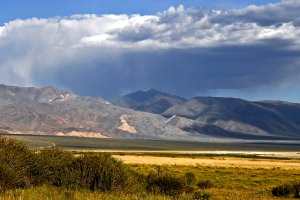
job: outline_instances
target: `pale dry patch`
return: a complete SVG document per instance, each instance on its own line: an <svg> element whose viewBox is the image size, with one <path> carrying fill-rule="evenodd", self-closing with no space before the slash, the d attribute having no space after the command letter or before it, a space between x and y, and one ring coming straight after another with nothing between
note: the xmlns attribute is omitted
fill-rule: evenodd
<svg viewBox="0 0 300 200"><path fill-rule="evenodd" d="M131 126L128 122L127 119L127 115L122 115L120 118L121 125L117 128L119 129L126 132L133 134L137 133L137 129L136 131L135 127Z"/></svg>
<svg viewBox="0 0 300 200"><path fill-rule="evenodd" d="M271 168L278 167L288 169L300 169L300 160L276 160L256 159L240 158L224 157L202 158L178 158L166 157L146 156L124 155L114 155L114 157L119 159L123 161L128 164L140 164L163 165L172 165L195 166L199 166L222 167L233 167L256 168Z"/></svg>
<svg viewBox="0 0 300 200"><path fill-rule="evenodd" d="M99 138L110 138L106 136L99 133L93 132L83 132L71 131L73 132L64 133L60 132L55 134L57 136L64 136L79 137L84 137Z"/></svg>
<svg viewBox="0 0 300 200"><path fill-rule="evenodd" d="M81 137L98 138L110 138L100 133L94 132L82 132L74 131L65 133L61 132L53 133L48 133L32 131L20 132L22 131L4 131L0 130L0 136L1 134L18 135L30 135L43 136L47 136L51 135L65 137Z"/></svg>
<svg viewBox="0 0 300 200"><path fill-rule="evenodd" d="M48 134L43 132L37 131L25 131L27 132L18 131L12 130L14 131L6 130L5 134L14 135L32 135L45 136L50 134Z"/></svg>

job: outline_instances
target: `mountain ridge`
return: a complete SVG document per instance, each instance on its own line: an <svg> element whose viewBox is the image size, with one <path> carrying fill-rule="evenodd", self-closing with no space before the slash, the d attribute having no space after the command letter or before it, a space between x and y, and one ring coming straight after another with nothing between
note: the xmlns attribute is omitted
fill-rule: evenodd
<svg viewBox="0 0 300 200"><path fill-rule="evenodd" d="M28 87L21 87L0 85L0 133L49 135L112 138L153 139L165 140L208 141L255 141L264 140L269 141L282 140L300 140L300 104L275 101L249 101L237 98L213 97L196 97L188 100L180 97L153 89L146 91L139 91L130 96L129 101L138 103L130 108L119 107L116 101L112 103L101 98L80 96L68 91L49 86L40 88Z"/></svg>
<svg viewBox="0 0 300 200"><path fill-rule="evenodd" d="M116 105L136 110L158 114L162 113L170 107L174 105L182 103L186 101L184 98L174 95L163 92L160 91L152 88L148 89L150 90L145 91L139 90L135 92L131 93L120 98L113 102L116 104Z"/></svg>
<svg viewBox="0 0 300 200"><path fill-rule="evenodd" d="M239 98L225 97L202 97L198 96L173 105L160 114L166 118L174 118L167 123L169 123L188 132L203 133L213 136L224 135L242 138L256 136L293 137L297 138L300 137L300 104L288 102L267 100L263 101L250 101ZM138 110L140 109L133 105L131 108ZM176 122L173 121L176 117Z"/></svg>
<svg viewBox="0 0 300 200"><path fill-rule="evenodd" d="M12 133L59 135L80 135L87 133L93 135L97 134L101 137L124 138L159 139L182 139L190 137L199 137L195 134L186 132L180 129L165 123L165 119L161 116L148 113L143 113L113 105L109 102L100 98L88 97L82 97L67 91L52 87L35 88L31 87L19 87L0 85L0 130ZM135 134L132 130L137 129Z"/></svg>

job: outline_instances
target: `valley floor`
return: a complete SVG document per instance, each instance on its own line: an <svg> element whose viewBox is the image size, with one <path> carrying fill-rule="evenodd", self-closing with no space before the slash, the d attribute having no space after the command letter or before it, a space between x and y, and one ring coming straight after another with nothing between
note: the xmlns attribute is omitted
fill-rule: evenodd
<svg viewBox="0 0 300 200"><path fill-rule="evenodd" d="M218 166L207 166L163 165L162 168L166 168L179 175L188 172L194 173L198 181L210 181L212 185L207 189L201 189L202 192L209 193L211 196L210 200L273 200L290 199L288 198L283 198L273 197L270 190L275 186L285 183L290 183L300 179L300 168L288 169L274 166L273 168L249 168L232 166L228 167ZM19 199L26 200L38 200L42 199L53 200L62 200L75 199L79 200L83 199L92 200L100 199L109 200L145 200L183 200L194 199L191 194L183 194L175 198L162 195L147 193L142 191L131 193L121 194L123 193L114 193L92 192L85 190L74 191L50 186L41 186L33 188L12 190L4 194L0 195L0 200L15 200ZM157 170L158 166L156 165L142 164L130 164L130 167L137 173L146 175L152 171Z"/></svg>
<svg viewBox="0 0 300 200"><path fill-rule="evenodd" d="M186 146L184 150L179 150L180 145L177 146L178 149L174 149L178 143L174 142L148 141L132 141L129 144L124 141L115 140L108 140L68 138L46 137L23 136L18 138L32 145L34 148L47 147L38 145L53 144L60 146L64 143L64 148L71 150L75 155L84 154L96 154L109 153L126 163L135 173L145 176L154 171L164 168L178 175L183 175L189 172L195 174L197 181L210 182L209 187L205 188L199 188L199 192L211 194L210 200L271 200L292 199L286 198L273 197L271 191L273 187L287 183L300 182L300 161L299 146L291 146L261 145L262 149L254 145L247 146L240 150L228 144L216 146L216 150L211 149L214 144L205 144L210 148L206 149L200 145L197 150L197 145L193 143L184 143L185 145L190 144L190 146ZM68 190L64 188L58 188L51 186L40 186L31 188L11 190L5 193L0 195L0 200L38 200L42 199L51 200L85 199L90 200L102 199L113 200L181 200L196 199L192 194L182 194L176 197L171 197L158 194L154 194L137 189L136 192L118 193L93 192L86 190ZM150 150L146 149L143 150L143 142L148 149L151 145L157 145L157 149ZM102 148L98 149L94 146L101 146L101 143L111 148ZM91 149L87 148L86 141L90 141ZM113 148L117 143L119 148ZM79 148L81 144L86 148ZM165 147L163 150L159 149Z"/></svg>
<svg viewBox="0 0 300 200"><path fill-rule="evenodd" d="M65 149L81 151L127 151L166 152L187 152L217 153L221 153L223 152L227 154L231 152L252 152L273 153L275 152L280 153L289 152L283 156L285 157L291 153L300 152L300 141L253 141L233 142L204 142L182 141L154 140L130 139L111 139L92 138L70 137L51 136L31 135L1 135L6 137L13 138L23 141L27 145L33 148L37 148L60 147Z"/></svg>

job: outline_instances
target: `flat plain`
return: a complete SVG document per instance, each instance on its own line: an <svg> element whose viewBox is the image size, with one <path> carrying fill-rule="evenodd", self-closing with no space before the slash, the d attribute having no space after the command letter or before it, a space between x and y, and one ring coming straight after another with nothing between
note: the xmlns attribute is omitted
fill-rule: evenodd
<svg viewBox="0 0 300 200"><path fill-rule="evenodd" d="M273 187L286 183L300 182L300 146L296 144L268 143L207 143L170 141L136 140L101 139L89 138L62 137L42 136L7 135L7 137L15 138L23 141L29 146L34 149L46 148L55 146L66 149L74 153L74 155L87 154L99 154L108 153L127 164L133 171L141 175L146 176L150 173L161 168L172 171L172 173L179 175L183 175L188 172L195 174L197 181L210 181L212 186L205 189L200 189L200 191L211 194L211 200L257 200L280 199L293 199L287 197L285 198L273 197L271 191ZM170 200L175 198L167 196L154 194L135 193L121 194L84 191L71 191L61 188L57 188L50 186L43 186L33 188L12 190L4 195L0 195L0 199L83 199L147 199ZM190 194L184 194L174 199L194 199Z"/></svg>
<svg viewBox="0 0 300 200"><path fill-rule="evenodd" d="M151 140L133 139L111 139L75 137L46 136L33 135L2 135L5 136L21 140L31 147L36 148L52 147L55 146L71 150L88 151L145 151L149 152L160 151L168 151L173 152L177 151L184 152L190 151L195 152L233 152L287 152L291 153L296 152L300 152L300 143L297 141L294 143L270 141L257 142L225 143L198 142L184 141Z"/></svg>

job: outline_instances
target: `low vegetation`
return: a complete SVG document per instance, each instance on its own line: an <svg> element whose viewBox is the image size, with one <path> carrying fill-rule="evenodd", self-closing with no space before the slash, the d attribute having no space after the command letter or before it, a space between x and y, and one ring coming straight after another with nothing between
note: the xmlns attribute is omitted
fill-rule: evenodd
<svg viewBox="0 0 300 200"><path fill-rule="evenodd" d="M195 175L192 173L187 173L183 176L179 176L174 174L159 167L157 171L158 172L152 172L148 175L146 183L147 183L147 190L154 193L159 193L171 196L177 196L183 193L189 193L194 191L193 184L195 181Z"/></svg>
<svg viewBox="0 0 300 200"><path fill-rule="evenodd" d="M211 194L206 192L198 191L194 193L193 198L196 200L209 200L211 196Z"/></svg>
<svg viewBox="0 0 300 200"><path fill-rule="evenodd" d="M69 152L55 148L34 152L30 150L24 145L11 139L0 138L0 191L4 192L11 189L42 185L46 184L58 187L62 187L74 189L79 189L83 188L92 190L93 191L114 191L126 189L129 184L129 171L124 164L108 155L87 155L79 157L75 157Z"/></svg>
<svg viewBox="0 0 300 200"><path fill-rule="evenodd" d="M131 139L107 139L91 138L69 137L50 136L30 135L5 135L5 137L15 138L19 140L23 140L26 145L33 147L48 147L54 145L65 149L82 151L83 150L90 151L97 150L102 150L121 151L126 150L147 151L147 154L152 151L204 151L256 151L263 152L261 151L270 152L298 152L300 149L300 147L296 145L274 144L256 144L246 143L242 144L232 143L205 143L182 141L149 140ZM256 157L258 156L252 155L243 155L243 157ZM172 157L177 155L181 157L182 155L174 154L172 153L168 155ZM213 155L209 154L206 156L223 156L216 154ZM236 154L232 154L232 156L241 156ZM166 152L163 156L168 156ZM200 155L191 155L192 157Z"/></svg>
<svg viewBox="0 0 300 200"><path fill-rule="evenodd" d="M297 183L285 184L277 186L272 189L272 193L274 196L281 197L289 197L300 198L300 182Z"/></svg>
<svg viewBox="0 0 300 200"><path fill-rule="evenodd" d="M35 180L34 176L38 174L37 163L37 156L24 145L21 143L13 140L0 137L0 178L1 176L0 183L0 191L4 191L8 189L19 187L27 187L35 184Z"/></svg>
<svg viewBox="0 0 300 200"><path fill-rule="evenodd" d="M190 193L194 192L195 175L192 173L188 173L183 176L178 176L171 172L165 169L159 169L155 172L151 172L146 176L134 172L126 165L107 154L88 154L75 156L70 152L56 148L51 148L43 150L35 151L29 149L23 144L14 140L0 137L0 165L0 190L2 193L10 190L23 188L38 187L45 185L72 190L89 190L93 192L115 192L126 193L139 192L141 193L146 192L160 195L177 196L186 193Z"/></svg>
<svg viewBox="0 0 300 200"><path fill-rule="evenodd" d="M198 188L203 189L208 189L213 187L213 182L210 180L202 180L197 183Z"/></svg>
<svg viewBox="0 0 300 200"><path fill-rule="evenodd" d="M172 200L176 199L185 200L192 199L196 200L233 199L242 199L246 200L255 199L280 199L299 198L300 183L295 181L300 179L300 170L296 169L285 169L277 168L267 169L259 168L215 167L193 166L170 166L144 165L137 164L127 165L107 154L95 153L74 154L74 153L57 148L50 148L42 150L33 150L16 140L0 137L0 199L92 199L143 199Z"/></svg>

